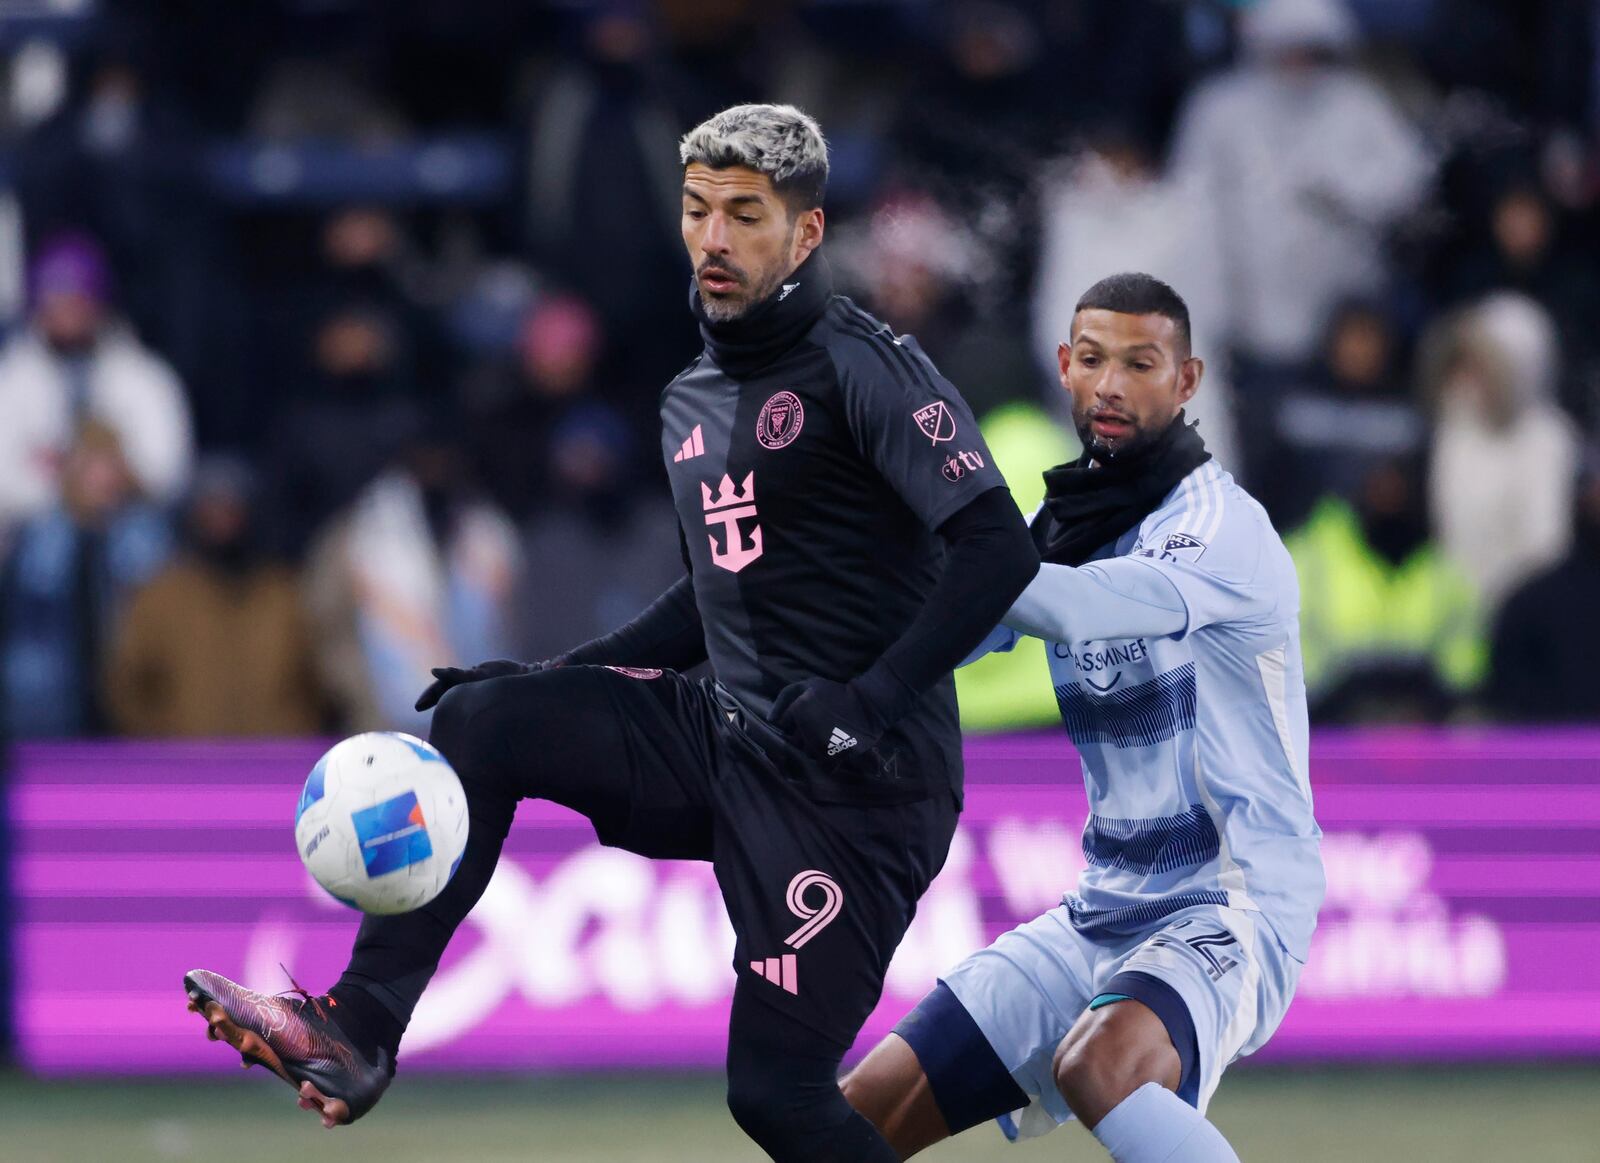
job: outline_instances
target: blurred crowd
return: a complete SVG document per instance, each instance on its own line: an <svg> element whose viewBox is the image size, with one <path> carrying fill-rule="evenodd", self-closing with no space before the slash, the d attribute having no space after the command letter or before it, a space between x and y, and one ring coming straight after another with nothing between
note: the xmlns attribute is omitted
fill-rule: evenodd
<svg viewBox="0 0 1600 1163"><path fill-rule="evenodd" d="M1189 300L1206 382L1191 411L1209 448L1267 506L1299 565L1307 681L1317 721L1600 721L1600 285L1600 7L1583 0L829 0L596 0L592 3L128 0L45 22L0 15L0 697L11 737L283 735L421 725L410 705L432 665L555 654L638 612L682 570L659 452L656 394L697 351L678 230L677 136L716 109L744 100L791 100L818 116L831 140L828 254L853 296L924 346L971 402L1025 512L1042 495L1041 470L1076 453L1053 363L1078 293L1108 272L1138 268L1167 279ZM1024 652L962 673L963 716L971 730L1045 723L1055 715L1041 660Z"/></svg>

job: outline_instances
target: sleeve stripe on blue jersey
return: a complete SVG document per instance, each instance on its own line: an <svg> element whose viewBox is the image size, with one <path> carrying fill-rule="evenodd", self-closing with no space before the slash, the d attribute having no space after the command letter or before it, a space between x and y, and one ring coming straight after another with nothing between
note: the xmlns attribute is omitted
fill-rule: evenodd
<svg viewBox="0 0 1600 1163"><path fill-rule="evenodd" d="M1213 459L1195 470L1186 477L1182 486L1182 510L1179 515L1180 524L1190 527L1183 530L1206 544L1210 543L1222 521L1225 501L1220 467Z"/></svg>

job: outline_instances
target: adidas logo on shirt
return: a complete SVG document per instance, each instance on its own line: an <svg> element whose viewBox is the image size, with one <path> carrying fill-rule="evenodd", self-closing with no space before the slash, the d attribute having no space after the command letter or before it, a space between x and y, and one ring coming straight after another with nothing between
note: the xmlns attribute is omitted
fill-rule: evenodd
<svg viewBox="0 0 1600 1163"><path fill-rule="evenodd" d="M693 429L690 435L683 443L681 447L674 455L673 459L675 463L691 459L703 455L705 451L703 439L702 425L697 424Z"/></svg>
<svg viewBox="0 0 1600 1163"><path fill-rule="evenodd" d="M858 740L837 726L832 731L826 755L833 757L857 745Z"/></svg>

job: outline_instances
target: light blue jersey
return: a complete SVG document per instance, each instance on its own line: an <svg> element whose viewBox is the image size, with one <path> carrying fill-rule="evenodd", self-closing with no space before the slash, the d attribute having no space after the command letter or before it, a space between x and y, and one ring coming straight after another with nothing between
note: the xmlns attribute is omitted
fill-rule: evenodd
<svg viewBox="0 0 1600 1163"><path fill-rule="evenodd" d="M1210 460L1189 474L1145 520L1080 568L1045 564L981 651L1010 649L1023 633L1045 640L1063 723L1080 754L1091 814L1081 840L1087 867L1063 903L1075 929L1085 937L1113 942L1154 929L1177 911L1207 905L1261 913L1291 955L1304 962L1325 888L1308 774L1308 724L1298 636L1298 587L1290 558L1260 505Z"/></svg>

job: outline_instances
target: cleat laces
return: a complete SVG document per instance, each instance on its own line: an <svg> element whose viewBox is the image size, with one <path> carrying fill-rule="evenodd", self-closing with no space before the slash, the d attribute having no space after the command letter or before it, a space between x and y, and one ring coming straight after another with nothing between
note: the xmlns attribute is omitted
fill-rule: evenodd
<svg viewBox="0 0 1600 1163"><path fill-rule="evenodd" d="M330 1020L319 995L313 995L302 987L283 963L279 961L279 966L290 982L290 989L279 993L273 996L295 1001L297 1005L297 1012L309 1004L318 1018L325 1022ZM329 1005L333 999L329 996Z"/></svg>

